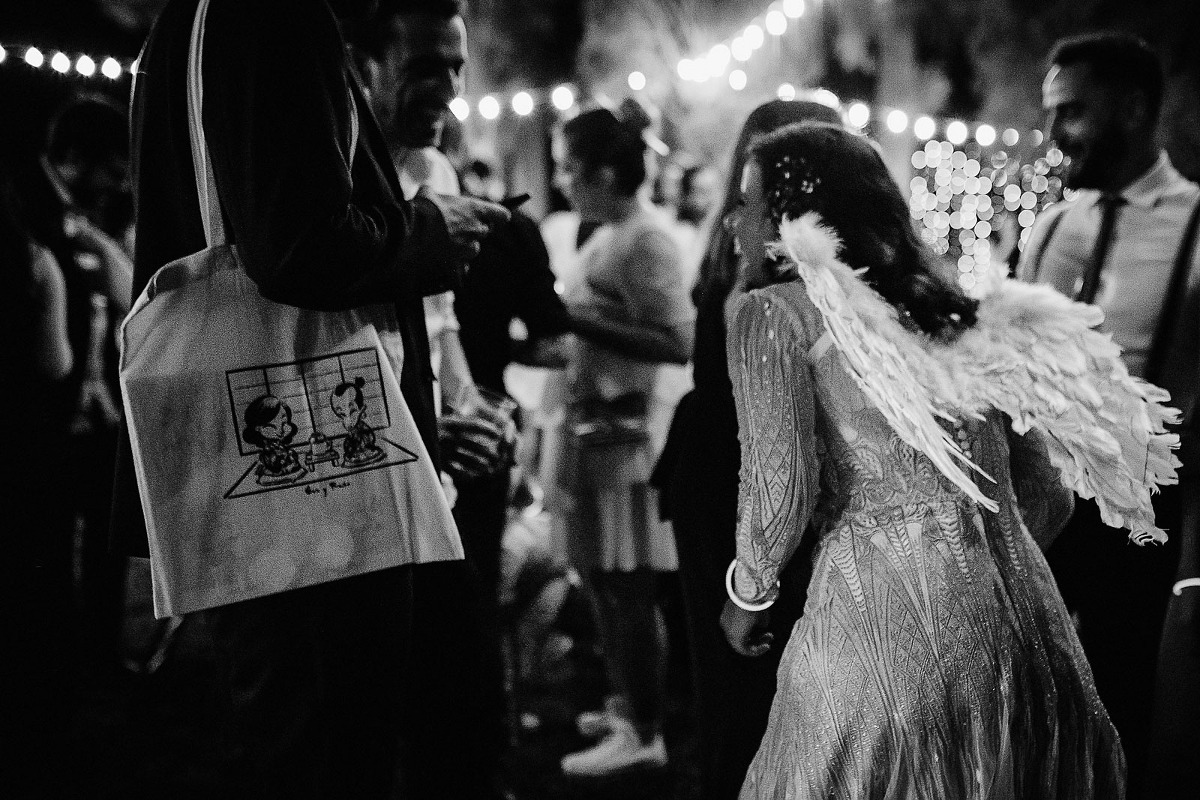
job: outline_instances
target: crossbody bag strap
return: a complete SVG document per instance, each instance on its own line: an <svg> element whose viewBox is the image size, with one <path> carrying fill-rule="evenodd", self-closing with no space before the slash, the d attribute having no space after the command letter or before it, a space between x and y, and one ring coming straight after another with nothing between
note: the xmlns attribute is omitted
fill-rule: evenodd
<svg viewBox="0 0 1200 800"><path fill-rule="evenodd" d="M192 158L206 239L209 247L226 243L224 223L214 174L204 132L202 115L203 93L202 70L202 53L206 19L210 0L200 0L193 25L189 48L187 74L187 101ZM359 114L354 95L348 88L350 109L351 145L348 164L352 164L356 153L359 136Z"/></svg>
<svg viewBox="0 0 1200 800"><path fill-rule="evenodd" d="M1196 242L1197 232L1200 227L1200 200L1198 200L1191 214L1180 243L1163 306L1151 345L1144 375L1145 379L1153 383L1157 383L1163 369L1186 298L1189 273Z"/></svg>

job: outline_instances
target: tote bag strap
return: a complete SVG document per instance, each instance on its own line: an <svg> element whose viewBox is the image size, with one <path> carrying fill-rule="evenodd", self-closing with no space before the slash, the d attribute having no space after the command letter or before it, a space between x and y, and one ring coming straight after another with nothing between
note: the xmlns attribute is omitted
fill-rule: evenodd
<svg viewBox="0 0 1200 800"><path fill-rule="evenodd" d="M206 240L209 247L226 244L226 237L219 197L203 126L202 114L203 92L202 69L202 52L206 18L211 0L200 0L192 27L187 66L187 102L192 158ZM350 93L351 129L351 147L348 163L352 164L356 151L359 135L358 109L352 93Z"/></svg>

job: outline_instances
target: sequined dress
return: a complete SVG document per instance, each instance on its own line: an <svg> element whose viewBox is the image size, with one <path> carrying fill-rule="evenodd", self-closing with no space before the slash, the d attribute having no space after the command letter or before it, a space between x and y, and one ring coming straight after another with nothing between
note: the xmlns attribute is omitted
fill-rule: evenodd
<svg viewBox="0 0 1200 800"><path fill-rule="evenodd" d="M903 443L847 372L842 355L824 332L821 315L799 281L750 292L731 310L729 358L743 443L737 553L760 589L771 585L808 526L818 539L807 605L783 654L769 726L743 786L742 798L837 798L841 800L1123 798L1125 764L1118 737L1096 693L1082 649L1041 552L1072 502L1034 436L1009 434L1005 418L996 411L952 429L962 449L996 482L976 481L999 506L998 514L982 509L939 472L925 455Z"/></svg>

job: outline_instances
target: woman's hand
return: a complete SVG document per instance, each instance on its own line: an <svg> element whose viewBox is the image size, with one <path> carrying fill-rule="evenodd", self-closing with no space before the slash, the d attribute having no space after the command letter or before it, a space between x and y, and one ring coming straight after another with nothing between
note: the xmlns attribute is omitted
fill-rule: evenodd
<svg viewBox="0 0 1200 800"><path fill-rule="evenodd" d="M754 657L763 655L769 650L773 640L773 635L765 629L769 621L769 611L752 612L744 609L727 600L721 615L720 623L729 644L734 651L743 656Z"/></svg>

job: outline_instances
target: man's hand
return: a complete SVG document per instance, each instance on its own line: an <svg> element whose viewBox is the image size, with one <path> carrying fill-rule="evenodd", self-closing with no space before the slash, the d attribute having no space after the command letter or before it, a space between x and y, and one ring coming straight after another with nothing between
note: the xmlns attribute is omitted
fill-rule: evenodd
<svg viewBox="0 0 1200 800"><path fill-rule="evenodd" d="M769 623L769 611L753 612L743 609L727 599L719 622L731 647L738 654L749 657L761 656L769 650L774 636L764 628Z"/></svg>
<svg viewBox="0 0 1200 800"><path fill-rule="evenodd" d="M505 427L481 416L449 413L438 419L439 439L445 469L456 479L470 479L493 473L502 466L511 451Z"/></svg>
<svg viewBox="0 0 1200 800"><path fill-rule="evenodd" d="M421 194L434 202L441 212L446 224L451 242L451 255L457 261L465 263L478 256L481 242L496 225L507 222L511 217L511 213L500 205L470 197L441 195L423 188Z"/></svg>

